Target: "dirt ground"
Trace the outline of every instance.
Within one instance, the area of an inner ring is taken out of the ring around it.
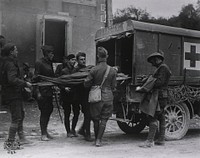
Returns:
[[[9,117],[9,113],[5,114],[0,114],[0,158],[56,158],[64,158],[68,157],[73,158],[94,158],[92,157],[101,158],[135,158],[144,158],[148,157],[157,158],[195,158],[200,157],[200,119],[197,117],[191,121],[190,129],[187,134],[183,139],[176,141],[167,141],[165,146],[156,146],[149,149],[144,149],[137,146],[146,139],[148,130],[145,130],[140,134],[136,136],[132,135],[127,135],[122,132],[118,127],[116,121],[109,121],[104,135],[102,147],[95,147],[93,142],[86,142],[81,136],[74,138],[67,138],[64,126],[61,122],[56,108],[55,108],[49,124],[49,133],[55,137],[52,141],[46,142],[40,141],[39,118],[39,112],[35,103],[31,103],[25,105],[26,117],[24,123],[25,133],[27,137],[33,142],[33,144],[24,146],[24,149],[18,151],[12,155],[7,153],[3,148],[3,143],[7,136],[7,130],[8,132],[10,118]],[[77,129],[79,128],[82,123],[83,119],[83,115],[81,114],[78,122]],[[92,131],[92,137],[94,138],[93,130]],[[93,129],[92,125],[93,126],[91,122],[91,129]]]

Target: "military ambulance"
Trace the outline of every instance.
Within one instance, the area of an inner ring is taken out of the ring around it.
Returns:
[[[95,39],[96,41],[96,47],[101,46],[105,47],[109,53],[108,64],[112,66],[119,66],[121,71],[122,72],[132,78],[131,79],[120,81],[118,88],[118,93],[114,103],[115,103],[116,117],[117,122],[121,130],[128,134],[133,133],[140,133],[148,124],[146,120],[146,116],[139,111],[139,104],[137,100],[137,93],[135,93],[135,89],[139,84],[140,79],[145,75],[152,74],[155,69],[147,61],[147,57],[152,53],[156,51],[160,51],[164,52],[165,62],[170,68],[172,72],[169,88],[169,99],[168,104],[165,109],[166,111],[166,140],[181,139],[187,133],[190,121],[194,116],[200,115],[200,38],[200,32],[192,30],[172,27],[129,20],[124,22],[117,24],[107,28],[103,28],[97,31]]]

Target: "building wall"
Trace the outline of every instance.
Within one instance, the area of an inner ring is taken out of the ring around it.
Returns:
[[[100,28],[105,26],[105,22],[101,22],[101,16],[102,12],[101,8],[101,4],[106,2],[103,0],[84,0],[86,1],[78,0],[17,0],[1,0],[0,17],[0,28],[1,34],[6,37],[7,41],[11,41],[15,43],[19,50],[19,57],[22,62],[29,62],[33,67],[36,59],[36,54],[40,53],[36,46],[36,41],[41,39],[37,36],[36,37],[38,30],[37,26],[38,20],[38,15],[56,15],[69,16],[72,20],[72,37],[68,40],[71,40],[72,46],[71,50],[67,50],[66,54],[69,53],[76,53],[79,51],[83,51],[87,53],[87,64],[95,64],[95,43],[94,38],[96,31]]]
[[[96,30],[102,26],[103,26],[101,22],[100,23],[100,18],[98,19],[96,8],[92,6],[86,6],[74,4],[65,3],[63,6],[63,11],[65,12],[69,12],[70,16],[73,20],[73,28],[72,32],[73,36],[72,43],[72,52],[70,53],[76,53],[79,51],[83,51],[87,53],[87,62],[90,64],[94,64],[93,61],[95,61],[95,55],[94,57],[95,51],[95,45],[94,38]]]

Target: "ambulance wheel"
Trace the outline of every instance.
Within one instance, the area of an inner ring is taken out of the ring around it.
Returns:
[[[172,104],[168,104],[165,108],[165,115],[166,125],[165,136],[166,140],[177,140],[183,138],[187,132],[189,127],[190,117],[190,113],[188,108],[186,104],[184,103],[174,103]]]
[[[144,129],[147,124],[146,120],[143,115],[142,116],[141,114],[137,116],[137,121],[131,122],[133,121],[125,122],[117,121],[117,123],[119,127],[124,133],[129,134],[137,134],[139,133]],[[117,115],[117,118],[124,118],[119,116],[121,115]]]

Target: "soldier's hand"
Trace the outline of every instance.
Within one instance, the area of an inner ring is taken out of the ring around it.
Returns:
[[[59,90],[61,89],[57,86],[54,86],[54,90],[57,92],[61,91]]]
[[[65,91],[68,92],[72,89],[69,87],[65,87]]]
[[[26,87],[31,88],[32,88],[32,84],[30,82],[26,82]]]
[[[135,91],[137,91],[135,92],[141,91],[141,87],[139,86],[137,86]]]
[[[38,93],[37,94],[37,100],[41,100],[42,98],[42,96],[40,92]]]

